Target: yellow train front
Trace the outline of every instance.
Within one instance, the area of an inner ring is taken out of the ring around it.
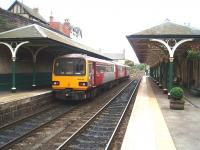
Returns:
[[[62,56],[55,59],[53,68],[52,77],[52,87],[54,91],[56,98],[61,99],[69,99],[78,100],[87,98],[87,92],[86,92],[90,86],[88,84],[88,62],[84,58],[83,54],[81,58],[79,54],[72,54],[70,55]]]

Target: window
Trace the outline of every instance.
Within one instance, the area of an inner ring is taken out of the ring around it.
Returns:
[[[106,64],[98,64],[96,67],[97,72],[114,72],[114,65]]]
[[[107,65],[106,68],[106,72],[114,72],[114,66],[112,65]]]
[[[96,67],[96,71],[99,72],[105,72],[105,66],[102,64],[97,64]]]
[[[55,61],[54,68],[54,73],[57,75],[84,75],[85,73],[85,61],[84,59],[76,58],[60,58],[62,59],[58,59]]]

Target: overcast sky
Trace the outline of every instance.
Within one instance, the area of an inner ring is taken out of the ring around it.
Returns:
[[[113,53],[111,52],[121,53],[124,48],[126,51],[126,58],[138,62],[129,43],[125,36],[133,34],[148,28],[162,23],[168,18],[172,22],[183,25],[185,23],[190,23],[190,26],[200,28],[200,12],[199,14],[200,0],[23,0],[23,3],[27,5],[31,8],[38,7],[41,15],[48,21],[52,10],[55,20],[58,21],[63,22],[67,17],[73,25],[78,26],[82,29],[83,35],[82,42],[87,45],[96,49],[100,49],[104,52]],[[15,0],[0,0],[0,5],[3,9],[7,9]]]

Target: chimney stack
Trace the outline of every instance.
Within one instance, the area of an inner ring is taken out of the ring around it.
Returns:
[[[53,22],[54,18],[51,14],[50,19],[50,23]]]
[[[69,19],[65,19],[64,21],[64,25],[68,27],[70,26],[70,24]]]
[[[51,11],[50,19],[50,23],[54,21],[53,12]]]

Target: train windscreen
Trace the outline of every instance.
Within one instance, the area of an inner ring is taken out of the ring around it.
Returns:
[[[85,61],[84,59],[76,58],[60,58],[55,61],[54,67],[54,71],[55,75],[85,75]]]

